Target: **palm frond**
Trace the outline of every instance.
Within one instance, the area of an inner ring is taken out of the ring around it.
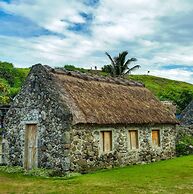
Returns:
[[[134,62],[138,60],[135,58],[131,58],[129,59],[125,62],[124,67],[125,70],[128,69],[128,65],[132,62]]]
[[[107,55],[111,62],[112,66],[111,70],[111,74],[113,77],[117,74],[116,70],[117,72],[116,68],[117,70],[116,63],[117,60],[115,56],[113,60],[109,53],[105,52],[106,56]]]
[[[127,65],[126,67],[125,64],[126,57],[128,53],[127,51],[122,51],[124,52],[120,53],[119,62],[120,71],[121,73],[119,74],[123,74],[126,69],[127,69]]]
[[[140,68],[142,66],[138,65],[133,66],[135,67],[129,68],[128,69],[125,73],[125,74],[129,74],[130,72]]]
[[[120,65],[123,66],[125,62],[126,57],[128,53],[127,51],[123,51],[123,52],[119,54]]]
[[[125,62],[125,66],[126,64],[127,66],[132,62],[134,62],[138,60],[135,58],[131,58],[129,59]]]
[[[110,53],[109,55],[106,51],[105,54],[107,55],[111,62],[113,66],[115,66],[115,62],[114,61],[110,55]]]
[[[135,58],[131,58],[126,61],[126,57],[128,53],[128,51],[124,51],[120,53],[119,54],[119,55],[113,58],[106,52],[104,53],[107,55],[111,62],[111,75],[114,76],[119,76],[129,73],[134,70],[140,67],[141,66],[137,65],[131,68],[128,68],[128,65],[132,62],[137,61],[137,59]]]

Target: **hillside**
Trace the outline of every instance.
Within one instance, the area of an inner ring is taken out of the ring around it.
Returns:
[[[13,98],[19,91],[21,87],[21,86],[25,80],[25,79],[29,72],[29,68],[15,68],[13,65],[13,64],[5,62],[0,62],[0,105],[10,103]]]
[[[146,87],[150,90],[161,100],[168,100],[172,101],[178,105],[178,113],[182,111],[193,98],[193,85],[188,83],[163,78],[149,75],[130,75],[126,78],[138,81],[144,83]],[[10,63],[4,62],[0,62],[0,104],[6,104],[10,103],[13,98],[19,91],[25,79],[28,74],[30,69],[28,68],[16,68]],[[65,66],[69,70],[77,70],[86,73],[108,76],[107,74],[98,70],[99,71],[92,70],[88,70],[81,68],[77,68],[73,66],[69,65]]]
[[[146,87],[150,90],[161,100],[168,100],[172,101],[178,105],[178,110],[176,111],[180,112],[184,109],[193,98],[193,85],[185,82],[173,80],[168,79],[154,76],[148,75],[130,75],[129,77],[130,79],[138,81],[144,83]]]

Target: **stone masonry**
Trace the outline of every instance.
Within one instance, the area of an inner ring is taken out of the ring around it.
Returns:
[[[25,87],[23,87],[20,93],[14,100],[14,104],[8,112],[6,116],[5,124],[5,128],[7,129],[4,141],[4,146],[3,163],[10,165],[18,165],[23,166],[24,148],[24,141],[26,124],[37,124],[38,132],[38,167],[51,168],[61,169],[65,170],[69,168],[68,149],[65,145],[69,143],[69,140],[64,137],[65,131],[69,130],[70,115],[68,108],[61,104],[58,98],[58,93],[51,82],[51,78],[46,74],[40,68],[37,73],[38,74],[29,75],[26,81]],[[43,80],[41,82],[35,80],[39,80]]]
[[[175,156],[175,127],[168,125],[158,125],[156,126],[136,126],[126,127],[122,126],[108,127],[86,126],[78,126],[73,128],[70,133],[71,134],[70,159],[71,163],[70,168],[71,171],[81,171],[81,172],[103,168],[108,168],[116,166],[124,166],[129,164],[146,163],[167,159],[171,158]],[[112,151],[107,154],[103,154],[100,145],[100,131],[108,131],[108,130],[112,131]],[[138,136],[139,148],[134,150],[129,149],[128,142],[129,144],[128,135],[128,131],[133,129],[138,130]],[[152,147],[151,132],[152,129],[160,129],[160,147]]]

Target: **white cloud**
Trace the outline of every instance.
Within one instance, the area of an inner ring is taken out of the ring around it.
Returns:
[[[159,75],[161,77],[167,78],[175,80],[185,81],[186,82],[193,83],[192,79],[193,75],[193,72],[187,71],[180,69],[174,69],[170,70],[154,70],[150,71],[150,75],[154,75],[157,76]]]
[[[38,24],[40,26],[52,31],[61,33],[65,32],[65,29],[67,25],[67,22],[78,23],[83,23],[85,22],[84,18],[79,15],[79,12],[84,12],[86,9],[84,5],[80,2],[75,0],[67,1],[60,0],[56,1],[50,0],[36,0],[32,2],[34,3],[29,3],[26,1],[18,3],[16,3],[8,4],[4,2],[0,2],[0,7],[9,12],[10,13],[18,15],[23,16]]]
[[[182,15],[193,10],[193,4],[188,0],[181,1],[179,0],[132,0],[128,1],[122,0],[104,0],[99,3],[98,7],[88,7],[81,1],[77,1],[73,0],[69,1],[60,0],[54,1],[50,0],[22,1],[9,4],[0,2],[0,8],[11,14],[26,17],[41,27],[64,36],[51,35],[26,38],[22,38],[6,36],[0,36],[0,50],[1,56],[0,60],[6,60],[22,66],[34,64],[39,62],[56,66],[67,64],[72,64],[89,68],[94,65],[101,66],[110,62],[104,54],[105,50],[109,52],[113,55],[124,50],[129,50],[129,57],[137,57],[139,63],[142,67],[138,72],[144,74],[149,70],[155,75],[162,76],[174,79],[180,79],[186,81],[191,82],[191,72],[183,72],[179,69],[163,71],[160,67],[167,64],[180,64],[193,65],[193,60],[192,53],[193,47],[190,41],[189,45],[182,44],[181,46],[177,40],[178,37],[174,37],[173,34],[169,34],[175,41],[163,41],[164,36],[168,36],[167,32],[161,32],[163,23],[160,23],[160,18],[165,16],[174,18],[178,15]],[[79,14],[82,12],[87,13],[92,13],[93,19],[89,27],[90,33],[79,33],[68,30],[69,26],[74,23],[86,24],[86,19]],[[171,29],[173,26],[169,26]]]

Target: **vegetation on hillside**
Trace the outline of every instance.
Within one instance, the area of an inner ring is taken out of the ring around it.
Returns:
[[[79,68],[72,65],[65,65],[64,68],[69,71],[78,71],[83,73],[87,73],[85,72],[89,71],[83,68]]]
[[[6,62],[0,62],[0,104],[8,104],[19,91],[21,87],[21,86],[25,80],[26,77],[29,72],[29,69],[27,68],[15,68],[13,65],[13,64]]]
[[[140,193],[173,193],[177,194],[184,193],[193,193],[193,179],[192,166],[193,156],[188,156],[184,157],[181,157],[170,160],[162,161],[144,165],[136,165],[119,168],[112,169],[108,170],[103,170],[90,174],[75,176],[67,178],[63,177],[48,178],[44,178],[32,176],[25,176],[20,173],[9,174],[1,170],[0,171],[0,193],[73,193],[71,194],[78,193],[104,194],[109,193],[133,193],[131,194]]]
[[[189,134],[183,134],[183,136],[181,136],[176,144],[176,155],[179,156],[188,155],[193,154],[193,136]]]
[[[193,85],[185,82],[167,79],[154,76],[146,75],[131,75],[127,78],[134,80],[144,83],[146,87],[154,93],[160,100],[165,101],[163,100],[168,100],[173,102],[178,106],[177,113],[180,113],[189,103],[193,98]]]

